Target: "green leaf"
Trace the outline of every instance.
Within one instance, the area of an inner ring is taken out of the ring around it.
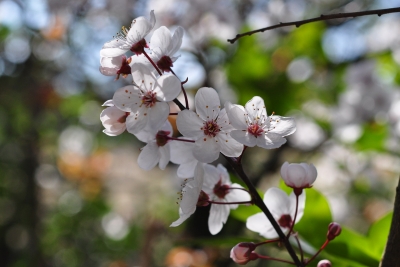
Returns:
[[[379,220],[374,223],[370,228],[367,235],[371,245],[370,249],[373,250],[378,255],[382,256],[384,249],[386,245],[390,229],[392,219],[393,215],[393,212],[390,212]]]
[[[363,134],[355,144],[355,148],[359,149],[360,150],[376,150],[381,151],[385,150],[385,143],[387,138],[388,132],[387,125],[383,125],[375,123],[370,123],[363,126]]]
[[[258,207],[254,205],[248,206],[243,205],[239,205],[239,207],[235,210],[231,210],[230,215],[231,216],[240,221],[245,222],[247,222],[246,221],[248,217],[257,213],[261,212],[261,211]]]

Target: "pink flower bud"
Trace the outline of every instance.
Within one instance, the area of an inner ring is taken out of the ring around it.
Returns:
[[[337,223],[333,222],[329,224],[328,228],[327,239],[330,241],[334,239],[336,237],[340,235],[341,231],[341,226]]]
[[[325,259],[320,261],[319,260],[317,267],[332,267],[332,265],[330,261]]]
[[[281,168],[281,175],[284,181],[287,186],[296,189],[300,189],[307,188],[311,187],[316,179],[317,175],[317,171],[313,164],[309,164],[303,163],[298,164],[294,163],[290,164],[286,161]],[[301,189],[300,192],[301,194]]]
[[[256,247],[254,243],[243,243],[245,242],[237,244],[237,245],[231,249],[230,256],[234,262],[235,261],[238,264],[243,265],[247,264],[249,261],[257,259],[258,257],[256,253],[253,253],[253,251]]]

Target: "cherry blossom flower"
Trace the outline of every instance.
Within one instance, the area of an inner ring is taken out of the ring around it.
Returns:
[[[139,17],[133,20],[130,29],[123,27],[121,32],[117,34],[114,40],[107,42],[101,50],[100,55],[104,57],[116,57],[122,55],[128,51],[131,51],[139,55],[143,53],[144,49],[147,45],[145,37],[153,28],[156,21],[153,9],[150,13],[150,20],[148,20],[144,17]]]
[[[203,87],[199,89],[195,97],[196,114],[195,112],[188,110],[180,111],[177,117],[177,125],[178,129],[185,137],[189,137],[195,139],[195,148],[193,154],[196,159],[204,163],[210,163],[218,158],[220,152],[229,157],[237,157],[242,153],[243,145],[234,140],[230,135],[230,131],[233,129],[229,122],[225,109],[221,109],[219,97],[216,91],[212,88]]]
[[[132,73],[134,84],[120,88],[115,93],[113,99],[115,106],[124,111],[132,113],[126,118],[126,126],[129,133],[136,134],[145,129],[149,129],[155,131],[161,127],[167,119],[169,112],[169,106],[167,102],[173,100],[179,95],[181,88],[181,84],[178,78],[173,75],[169,74],[164,75],[158,78],[144,65],[140,63],[135,63],[135,67]]]
[[[242,186],[236,183],[232,184],[227,170],[219,163],[217,167],[207,164],[204,167],[204,179],[203,190],[209,197],[210,201],[223,202],[239,202],[250,201],[251,199],[250,195],[246,192]],[[236,209],[239,204],[211,204],[211,207],[208,222],[209,232],[214,235],[218,233],[222,230],[223,224],[225,224],[228,218],[231,209]]]
[[[176,52],[180,49],[182,43],[182,39],[184,32],[183,27],[177,27],[172,37],[169,29],[163,26],[155,30],[151,38],[150,43],[150,48],[152,51],[151,58],[156,64],[158,68],[165,72],[169,72],[171,67],[173,66],[173,62],[175,62],[179,56],[177,57],[173,57]]]
[[[108,76],[113,76],[117,75],[117,79],[119,79],[120,74],[121,75],[126,79],[127,75],[131,74],[131,68],[130,66],[131,58],[127,59],[125,55],[119,55],[121,56],[113,57],[101,57],[100,60],[100,69],[99,69],[102,74]]]
[[[104,106],[108,106],[107,108],[102,111],[100,115],[100,119],[105,129],[102,131],[106,134],[110,136],[115,136],[119,135],[125,131],[126,127],[125,123],[126,119],[130,112],[126,112],[121,110],[114,106],[113,102],[112,100],[108,100],[102,105]]]
[[[317,175],[317,171],[313,164],[309,164],[303,163],[298,164],[285,162],[281,168],[281,175],[287,186],[296,189],[301,193],[301,189],[311,187],[316,179]]]
[[[272,187],[265,193],[264,198],[264,202],[277,222],[284,233],[290,229],[292,225],[296,210],[296,195],[292,192],[289,197],[285,192],[278,188]],[[264,213],[258,213],[251,216],[247,219],[246,226],[250,231],[258,232],[262,236],[266,238],[270,239],[278,237],[277,233],[268,219]],[[304,212],[305,202],[305,195],[303,192],[298,198],[298,209],[295,224],[302,218]]]
[[[181,224],[195,212],[199,199],[200,194],[202,190],[203,183],[204,177],[204,169],[202,163],[198,163],[195,170],[194,178],[189,180],[185,183],[179,197],[180,204],[179,213],[180,218],[171,224],[170,226],[173,227],[179,226]]]
[[[170,146],[169,139],[172,135],[173,131],[172,127],[168,119],[164,124],[158,131],[156,134],[146,131],[142,131],[135,135],[140,141],[147,143],[147,145],[141,149],[138,159],[138,166],[145,170],[150,170],[154,168],[158,163],[160,169],[164,170],[170,160]]]
[[[236,263],[240,265],[244,265],[248,263],[249,261],[258,259],[258,255],[257,254],[253,252],[256,247],[257,246],[253,243],[248,243],[242,242],[233,247],[230,252],[230,258]]]
[[[199,161],[194,157],[193,152],[196,144],[188,142],[180,141],[174,141],[174,140],[170,142],[171,157],[170,161],[175,164],[179,164],[177,172],[177,176],[181,178],[192,178],[194,175],[194,171],[196,166]],[[191,139],[189,138],[183,138],[186,139]]]
[[[231,133],[232,138],[249,147],[259,146],[263,148],[270,149],[277,148],[286,143],[286,139],[284,137],[294,133],[296,129],[293,118],[277,116],[273,115],[268,118],[263,99],[257,96],[256,96],[246,103],[245,107],[239,105],[235,105],[228,102],[225,105],[230,122],[235,129]]]

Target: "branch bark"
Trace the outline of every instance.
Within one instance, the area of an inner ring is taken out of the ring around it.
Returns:
[[[313,22],[320,21],[324,21],[333,19],[344,18],[351,18],[370,15],[377,15],[379,16],[390,13],[395,13],[400,12],[400,7],[395,8],[383,9],[365,11],[357,12],[342,13],[326,15],[320,15],[320,17],[304,20],[283,23],[281,22],[278,24],[263,28],[247,32],[241,34],[237,34],[235,38],[226,40],[232,44],[240,38],[244,36],[249,36],[256,33],[283,27],[292,26],[300,27],[302,25]]]
[[[399,183],[396,190],[396,195],[394,205],[394,210],[389,235],[384,254],[381,264],[381,267],[400,267],[399,255],[400,247],[400,176],[399,178]]]

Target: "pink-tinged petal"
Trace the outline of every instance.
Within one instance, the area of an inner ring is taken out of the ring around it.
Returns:
[[[171,101],[177,97],[180,94],[181,90],[181,83],[179,79],[175,76],[171,74],[165,74],[158,78],[158,83],[156,84],[160,85],[154,88],[154,93],[155,91],[157,95],[157,99],[160,101],[164,101],[166,102]]]
[[[116,57],[101,57],[100,62],[101,67],[109,68],[113,68],[117,70],[121,67],[122,63],[126,60],[126,57],[123,55]]]
[[[168,56],[173,56],[180,48],[182,43],[183,33],[184,35],[184,30],[182,27],[178,26],[175,31],[172,37],[172,41],[169,48]],[[176,59],[177,58],[173,59],[171,57],[172,61],[175,61]]]
[[[229,215],[230,210],[228,205],[222,205],[212,204],[211,209],[210,207],[210,212],[208,220],[208,224],[209,230],[212,235],[216,235],[217,234],[222,230],[223,224],[225,224]]]
[[[153,49],[157,48],[161,49],[161,52],[164,56],[168,50],[170,46],[172,41],[171,37],[171,33],[167,27],[163,26],[161,26],[161,27],[154,31],[150,41],[150,48]]]
[[[284,137],[294,133],[296,130],[296,126],[295,121],[293,118],[289,117],[271,116],[270,119],[271,120],[270,125],[270,132],[278,134]]]
[[[141,153],[139,154],[138,161],[138,166],[145,170],[150,170],[154,168],[157,164],[158,163],[160,158],[159,153],[159,148],[156,143],[157,142],[151,142],[146,145],[146,146],[142,148]]]
[[[116,107],[123,111],[130,112],[136,112],[140,107],[142,98],[139,95],[139,90],[135,87],[131,85],[117,89],[113,97],[113,102]]]
[[[205,163],[210,163],[218,159],[220,150],[220,146],[219,145],[214,138],[210,138],[206,136],[204,136],[200,138],[195,142],[195,148],[193,152],[194,157],[199,161]]]
[[[288,183],[298,188],[302,187],[302,186],[306,181],[307,172],[305,168],[299,164],[294,164],[290,166],[287,171]]]
[[[104,102],[102,106],[114,106],[113,100],[111,99],[109,100],[108,100],[105,102]]]
[[[272,149],[277,148],[281,146],[286,143],[286,139],[277,134],[269,132],[256,138],[257,143],[257,146],[267,149]]]
[[[204,121],[200,119],[198,115],[192,111],[188,110],[183,110],[178,113],[178,114],[176,122],[177,123],[177,127],[180,133],[185,136],[197,139],[198,138],[204,136],[204,132],[202,129],[204,122]]]
[[[161,128],[166,121],[169,115],[170,110],[169,107],[168,103],[164,102],[158,102],[151,108],[146,110],[149,110],[142,115],[147,116],[149,116],[148,120],[149,126],[148,124],[149,129],[156,131]]]
[[[267,117],[265,105],[263,99],[260,97],[256,96],[246,103],[245,108],[251,120],[254,121],[264,117],[265,118]]]
[[[124,48],[117,47],[113,48],[107,48],[101,49],[100,54],[100,56],[105,57],[110,57],[108,58],[116,57],[120,56],[126,53],[129,49],[130,48]]]
[[[117,136],[123,133],[126,129],[125,125],[122,126],[118,128],[117,128],[114,126],[109,129],[104,129],[103,132],[109,136]]]
[[[169,144],[166,144],[166,145],[159,147],[159,153],[160,157],[159,162],[159,168],[162,170],[164,170],[169,162],[170,160],[170,149]]]
[[[231,104],[230,102],[226,102],[225,104],[225,108],[229,119],[229,121],[234,128],[238,130],[247,130],[248,126],[247,117],[246,115],[247,113],[243,106]]]
[[[240,143],[246,146],[250,147],[254,147],[257,143],[257,137],[256,139],[254,135],[248,133],[247,130],[235,130],[230,133],[231,137]]]
[[[132,134],[137,134],[145,128],[148,122],[148,116],[143,116],[142,113],[143,113],[141,108],[137,113],[131,113],[126,119],[126,127],[128,132]]]
[[[175,164],[181,164],[190,162],[195,160],[194,156],[193,155],[193,149],[195,148],[195,144],[190,142],[178,141],[173,140],[170,142],[171,152],[171,161]],[[189,138],[183,138],[181,139],[192,140]]]
[[[196,166],[198,162],[197,160],[193,160],[185,163],[182,163],[178,168],[177,172],[177,176],[180,178],[192,178],[194,175],[194,171]]]
[[[132,70],[132,76],[134,84],[138,86],[141,90],[145,92],[153,90],[154,86],[158,86],[157,84],[157,80],[155,76],[151,71],[149,68],[147,68],[145,64],[139,63],[134,63],[131,68]]]
[[[195,100],[196,112],[200,117],[202,119],[205,121],[211,120],[216,118],[219,113],[221,107],[220,104],[220,100],[218,95],[215,89],[208,87],[204,87],[199,89],[195,96]]]
[[[237,157],[241,155],[243,150],[243,144],[239,143],[228,134],[226,133],[219,133],[216,137],[217,140],[220,145],[220,150],[223,155],[230,157]]]

